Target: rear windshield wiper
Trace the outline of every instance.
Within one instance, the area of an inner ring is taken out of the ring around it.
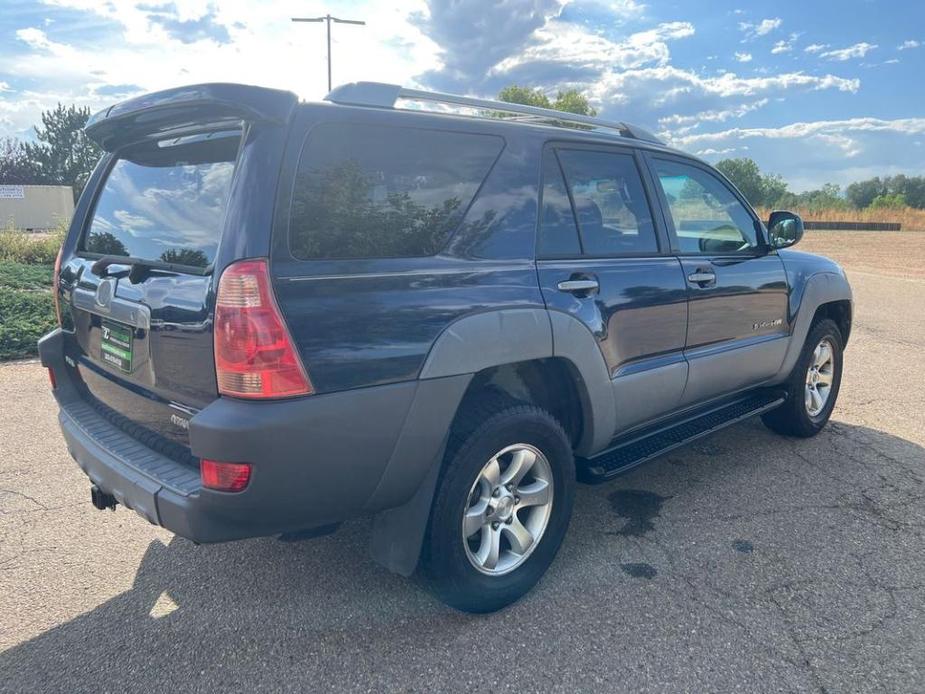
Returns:
[[[91,271],[98,276],[108,276],[108,269],[110,265],[130,266],[129,278],[134,282],[142,277],[147,271],[158,270],[180,273],[200,275],[208,275],[212,269],[211,264],[205,267],[198,267],[155,260],[150,260],[133,257],[116,255],[104,255],[95,260],[91,267]]]

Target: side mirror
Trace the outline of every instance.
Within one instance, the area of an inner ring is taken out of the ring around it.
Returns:
[[[768,224],[769,239],[771,247],[777,249],[786,248],[794,245],[802,239],[804,232],[804,225],[800,215],[787,211],[773,211],[770,216]]]

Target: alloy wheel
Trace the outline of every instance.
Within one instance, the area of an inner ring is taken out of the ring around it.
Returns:
[[[462,521],[462,537],[468,559],[477,570],[488,575],[501,575],[511,572],[523,564],[539,543],[545,531],[551,514],[553,499],[553,478],[551,465],[543,452],[528,444],[518,443],[504,448],[492,457],[482,469],[471,488]]]

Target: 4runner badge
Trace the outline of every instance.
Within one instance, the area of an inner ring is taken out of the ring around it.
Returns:
[[[755,322],[753,325],[753,330],[757,331],[757,330],[781,326],[783,323],[783,318],[778,318],[772,320]]]

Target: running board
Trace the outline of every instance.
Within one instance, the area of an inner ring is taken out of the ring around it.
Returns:
[[[777,407],[785,401],[785,395],[779,391],[760,391],[722,404],[699,410],[671,423],[630,434],[605,451],[589,459],[578,459],[576,462],[579,482],[598,483],[610,479],[654,458],[697,439]]]

